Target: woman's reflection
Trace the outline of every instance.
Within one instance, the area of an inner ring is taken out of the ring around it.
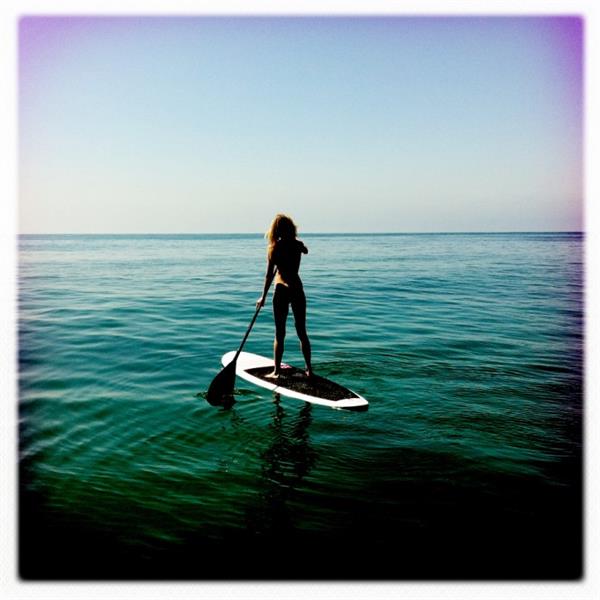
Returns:
[[[294,530],[293,513],[289,506],[299,497],[298,486],[314,465],[316,454],[310,445],[308,429],[312,420],[310,404],[304,403],[294,419],[289,417],[281,404],[279,394],[275,394],[273,420],[269,427],[271,435],[271,443],[261,455],[262,461],[262,479],[261,504],[253,518],[249,514],[250,526],[257,534],[277,538],[288,535]]]

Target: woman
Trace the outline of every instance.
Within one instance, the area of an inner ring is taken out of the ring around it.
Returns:
[[[267,262],[267,268],[264,287],[262,295],[257,302],[257,306],[264,306],[268,289],[275,273],[275,289],[273,297],[273,309],[275,324],[274,359],[274,370],[267,377],[275,379],[279,377],[284,349],[284,342],[288,312],[291,305],[294,316],[296,330],[306,364],[306,375],[311,378],[313,374],[311,363],[311,348],[306,329],[306,300],[301,279],[298,273],[302,254],[308,254],[305,244],[296,238],[297,232],[296,226],[291,218],[283,214],[278,214],[273,220],[269,229],[265,235],[268,241]]]

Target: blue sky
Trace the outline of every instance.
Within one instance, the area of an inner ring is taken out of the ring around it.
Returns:
[[[263,232],[276,212],[289,212],[303,231],[460,231],[582,230],[583,183],[582,130],[582,23],[577,17],[404,18],[391,17],[173,18],[30,17],[21,19],[19,37],[19,230],[23,233]]]

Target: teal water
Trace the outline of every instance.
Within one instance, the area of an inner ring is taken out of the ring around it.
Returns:
[[[189,579],[238,578],[575,578],[581,574],[581,496],[583,373],[583,236],[577,233],[514,234],[308,235],[301,272],[308,300],[308,327],[317,372],[357,391],[371,402],[367,412],[338,411],[281,397],[237,379],[235,405],[229,411],[212,407],[201,396],[220,368],[220,355],[237,347],[252,317],[265,270],[265,244],[260,235],[21,236],[19,240],[19,375],[20,571],[24,578],[182,578]],[[271,355],[273,326],[269,310],[262,311],[246,345],[248,351]],[[302,359],[290,316],[285,361],[302,366]]]

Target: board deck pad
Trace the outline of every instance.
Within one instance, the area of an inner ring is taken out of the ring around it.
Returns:
[[[273,366],[249,368],[245,369],[246,372],[266,382],[275,384],[297,392],[332,401],[336,401],[351,398],[359,398],[359,396],[350,390],[334,382],[314,374],[312,378],[308,378],[303,370],[289,365],[282,365],[279,378],[278,379],[268,378],[265,376],[273,371]]]

